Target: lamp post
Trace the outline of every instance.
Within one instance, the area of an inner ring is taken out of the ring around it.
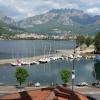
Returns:
[[[72,91],[74,91],[74,85],[75,73],[75,46],[74,49],[73,55],[73,59],[72,72]]]

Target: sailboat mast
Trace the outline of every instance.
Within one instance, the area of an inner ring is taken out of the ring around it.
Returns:
[[[45,54],[46,46],[45,44],[44,51],[44,57],[45,59]]]

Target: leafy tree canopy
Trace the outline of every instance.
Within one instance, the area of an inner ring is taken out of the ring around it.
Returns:
[[[88,47],[93,43],[93,39],[91,37],[87,37],[85,40],[85,42]]]
[[[79,46],[85,43],[85,37],[83,35],[79,35],[78,37],[77,35],[76,42],[77,46]]]
[[[96,79],[100,81],[100,62],[96,62],[94,65],[96,75]]]
[[[70,77],[71,73],[69,70],[63,69],[60,71],[61,80],[62,79],[65,84],[68,82]]]
[[[98,32],[95,37],[94,41],[95,43],[95,47],[97,52],[100,53],[100,32]]]
[[[16,71],[15,75],[17,80],[20,84],[21,87],[21,84],[25,82],[27,77],[29,76],[29,75],[26,69],[22,67],[18,67],[16,70]]]

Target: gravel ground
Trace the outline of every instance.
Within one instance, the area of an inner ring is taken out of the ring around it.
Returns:
[[[0,92],[0,97],[1,99],[4,95],[5,96],[9,94],[1,93]]]
[[[74,87],[74,90],[78,92],[88,96],[90,99],[88,100],[100,100],[100,88],[90,87]],[[18,92],[18,89],[13,86],[0,86],[0,98],[10,93]],[[37,89],[37,87],[25,87],[25,90],[33,90]],[[40,87],[39,86],[39,88],[40,88]],[[71,87],[70,86],[70,88],[71,88]]]
[[[89,95],[90,100],[100,100],[100,94],[87,94],[88,97]]]

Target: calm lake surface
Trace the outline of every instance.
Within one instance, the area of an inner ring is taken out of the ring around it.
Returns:
[[[61,49],[69,49],[73,48],[73,47],[75,43],[76,42],[70,41],[66,41],[50,40],[7,40],[5,41],[0,41],[0,59],[11,58],[15,58],[26,57],[40,55],[44,55],[44,48],[45,50],[45,54],[48,54],[50,51],[50,53],[54,53],[56,50]]]
[[[76,42],[70,41],[64,41],[46,40],[13,40],[9,41],[0,41],[0,59],[11,58],[27,57],[31,56],[40,55],[44,54],[44,48],[46,48],[45,50],[45,54],[48,54],[49,52],[54,53],[56,50],[61,49],[72,49],[74,47],[75,43]],[[29,66],[25,66],[25,67],[28,71],[30,75],[28,79],[28,81],[39,82],[40,82],[41,85],[45,85],[53,83],[62,83],[62,80],[60,79],[60,75],[59,73],[62,68],[72,70],[72,61],[60,60],[56,61],[54,61],[44,64],[35,65]],[[94,63],[96,62],[90,59],[86,60],[87,59],[82,59],[78,61],[76,59],[75,64],[75,75],[76,73],[75,83],[82,82],[86,82],[90,83],[90,84],[96,80],[94,74]],[[16,67],[13,67],[9,65],[0,65],[0,83],[5,83],[11,85],[15,85],[17,83],[16,80],[15,75]],[[51,47],[51,52],[50,50]]]

